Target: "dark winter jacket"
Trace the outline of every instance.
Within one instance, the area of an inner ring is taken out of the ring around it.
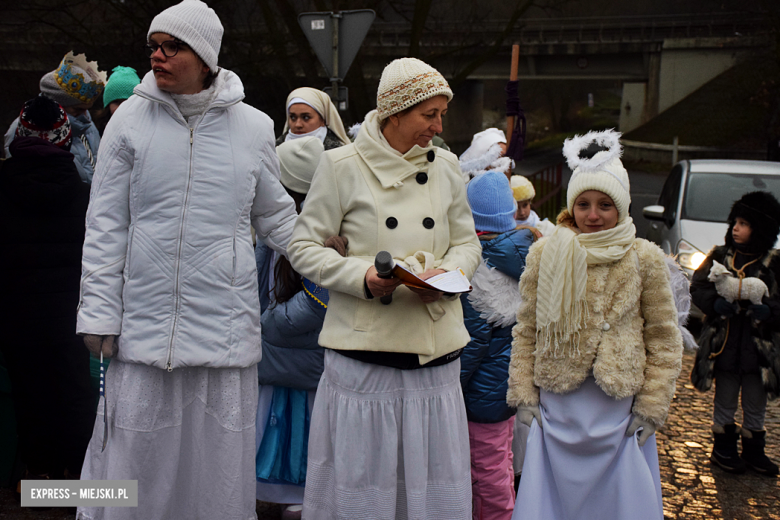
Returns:
[[[272,296],[268,296],[268,277],[273,275],[273,270],[270,265],[270,249],[261,244],[255,252],[258,265],[260,296],[263,309],[262,320],[262,358],[258,366],[259,384],[279,386],[307,390],[316,390],[324,367],[324,349],[318,345],[318,338],[324,319],[328,302],[328,291],[305,279],[303,281],[303,289],[297,293],[289,300],[280,304],[274,304]]]
[[[511,231],[506,233],[481,237],[483,263],[476,271],[472,280],[473,292],[461,296],[466,327],[471,337],[461,356],[461,382],[469,422],[496,423],[506,420],[515,413],[515,409],[508,406],[506,402],[508,371],[512,342],[511,330],[515,322],[519,298],[518,282],[525,267],[526,254],[533,242],[533,235],[528,229]]]
[[[335,133],[329,128],[328,129],[323,143],[325,151],[340,147],[344,145]],[[285,142],[285,139],[289,130],[281,135],[276,141],[276,146],[278,146]]]
[[[715,370],[739,373],[761,374],[765,389],[770,399],[780,396],[780,287],[780,253],[772,249],[759,257],[759,261],[745,268],[745,277],[759,277],[766,285],[771,295],[763,298],[763,303],[770,308],[771,318],[758,322],[754,320],[748,310],[751,301],[743,300],[738,302],[740,312],[734,316],[725,320],[714,309],[714,303],[719,297],[714,283],[707,280],[713,261],[718,261],[733,273],[732,258],[737,269],[756,257],[735,253],[735,248],[727,246],[718,246],[712,250],[693,276],[691,290],[693,303],[705,314],[705,321],[699,339],[699,347],[694,368],[691,374],[691,381],[698,390],[706,391],[711,388]]]
[[[24,341],[28,347],[31,340],[44,342],[59,341],[80,341],[76,334],[76,311],[79,300],[79,287],[86,212],[89,201],[90,186],[82,182],[73,160],[73,155],[42,139],[36,137],[16,138],[10,145],[12,157],[5,161],[0,172],[0,303],[0,322],[5,335],[4,341]]]

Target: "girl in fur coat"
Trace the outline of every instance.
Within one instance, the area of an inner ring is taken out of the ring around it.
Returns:
[[[512,444],[515,409],[508,406],[505,400],[511,347],[511,327],[516,321],[516,311],[520,302],[518,282],[525,266],[525,257],[535,237],[530,229],[515,229],[514,213],[516,208],[507,177],[498,171],[490,171],[476,177],[468,184],[467,194],[482,248],[482,263],[477,269],[471,282],[474,290],[461,296],[466,327],[471,337],[461,356],[461,380],[466,408],[470,441],[473,511],[473,520],[510,520],[515,500]]]
[[[691,376],[692,384],[701,391],[708,391],[716,380],[713,415],[714,447],[710,460],[728,472],[743,473],[748,465],[759,473],[771,476],[778,475],[778,466],[768,459],[764,452],[766,432],[764,427],[767,399],[775,399],[780,393],[780,311],[780,254],[773,247],[780,231],[780,204],[771,193],[758,191],[746,194],[732,206],[728,219],[729,226],[724,245],[713,249],[693,276],[691,290],[693,301],[706,316],[699,340],[700,347]],[[760,304],[752,304],[743,293],[734,301],[728,294],[721,295],[713,282],[708,279],[715,261],[723,265],[739,280],[757,278],[764,282],[769,291]],[[741,428],[734,423],[741,388],[743,421]],[[737,453],[737,438],[742,435],[742,457]]]
[[[617,132],[607,131],[567,140],[563,149],[573,173],[567,190],[567,208],[560,214],[555,232],[532,245],[520,283],[522,301],[514,329],[507,402],[518,409],[518,419],[531,426],[513,520],[663,519],[662,497],[654,432],[665,422],[681,366],[682,342],[664,254],[658,247],[637,237],[629,212],[630,198],[628,174],[619,160],[620,148]],[[578,157],[581,148],[594,140],[606,148],[587,161]]]

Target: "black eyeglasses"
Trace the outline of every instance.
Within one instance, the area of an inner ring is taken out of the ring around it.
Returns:
[[[169,58],[175,56],[181,48],[185,48],[188,46],[183,42],[172,40],[165,41],[160,44],[153,42],[149,42],[145,47],[147,57],[151,58],[154,53],[160,48],[164,56]]]

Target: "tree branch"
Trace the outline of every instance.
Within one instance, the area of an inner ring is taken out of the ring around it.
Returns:
[[[469,75],[495,55],[500,49],[504,41],[512,32],[520,16],[533,4],[533,0],[518,0],[514,10],[507,23],[504,29],[489,48],[481,55],[474,59],[455,75],[450,84],[455,87],[467,79]]]

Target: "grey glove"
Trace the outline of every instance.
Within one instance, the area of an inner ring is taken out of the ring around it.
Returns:
[[[639,447],[643,446],[650,436],[654,434],[656,430],[656,425],[637,416],[634,416],[626,431],[626,436],[632,436],[638,429],[642,429],[637,438]]]
[[[115,341],[116,335],[96,335],[88,334],[84,336],[84,342],[90,352],[94,357],[99,358],[102,349],[103,357],[110,358],[116,355],[118,347]]]
[[[533,420],[535,418],[540,428],[542,427],[541,414],[539,405],[535,405],[533,406],[519,406],[517,409],[517,420],[526,425],[530,427],[532,426]]]

